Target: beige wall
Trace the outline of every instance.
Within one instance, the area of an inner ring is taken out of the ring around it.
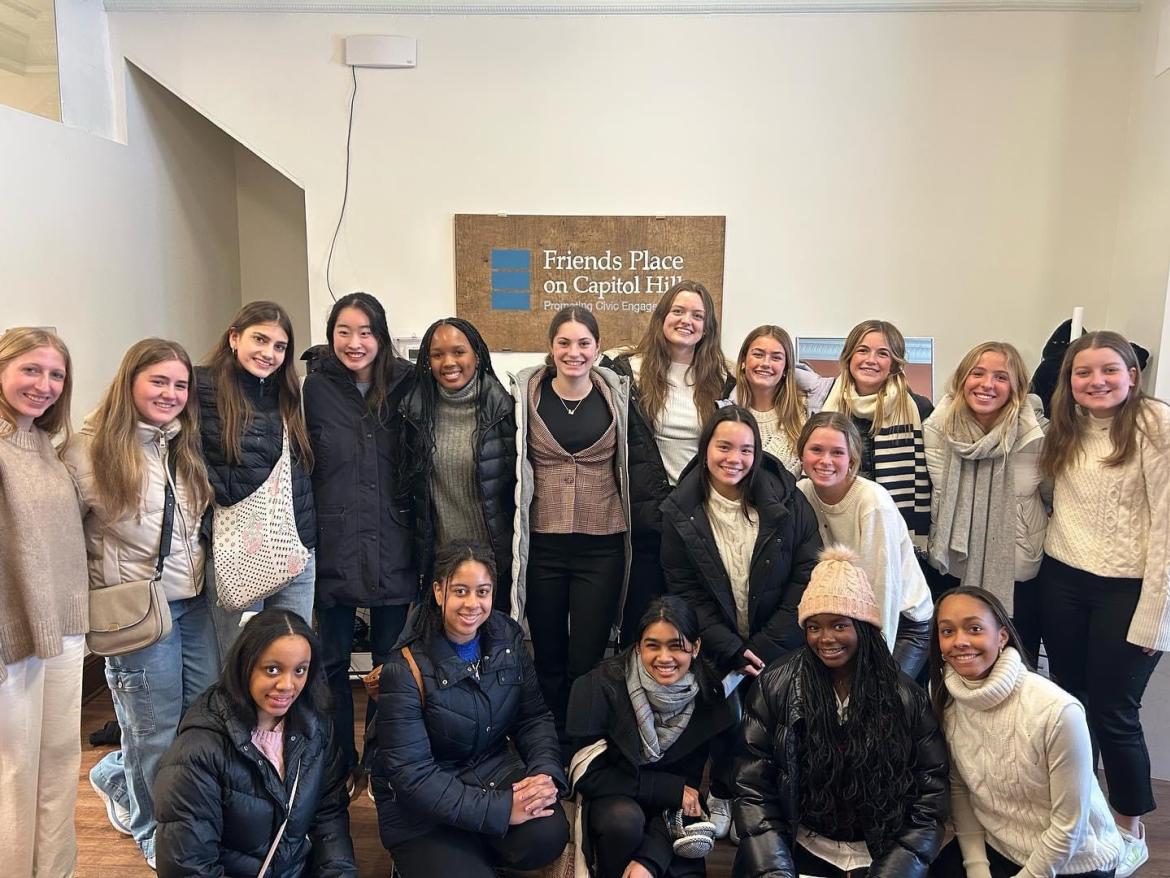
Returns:
[[[146,77],[130,74],[125,97],[129,142],[125,146],[52,122],[0,107],[0,143],[4,143],[0,174],[5,209],[0,210],[0,234],[4,255],[0,262],[0,325],[55,325],[71,348],[75,366],[74,425],[98,400],[128,345],[147,335],[171,336],[185,344],[194,358],[200,358],[239,304],[239,274],[235,169],[231,145],[220,132]]]
[[[897,321],[907,334],[936,336],[939,369],[948,370],[971,344],[1006,334],[1034,361],[1052,328],[1080,301],[1109,288],[1131,87],[1136,15],[1058,12],[689,17],[405,17],[305,15],[110,15],[115,52],[124,52],[305,188],[311,304],[316,339],[329,302],[323,269],[341,198],[350,74],[337,55],[344,34],[401,32],[420,38],[417,70],[360,70],[350,203],[335,257],[334,289],[365,288],[385,298],[396,333],[416,332],[453,308],[452,215],[457,212],[627,213],[718,213],[727,215],[725,349],[734,350],[746,329],[767,318],[802,334],[843,334],[854,321],[877,314]]]

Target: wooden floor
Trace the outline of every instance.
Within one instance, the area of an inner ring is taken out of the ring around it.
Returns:
[[[93,748],[88,745],[87,735],[113,717],[113,710],[108,691],[104,689],[84,705],[82,713],[82,758],[76,814],[79,852],[79,862],[75,878],[153,878],[154,874],[145,864],[131,838],[118,833],[109,825],[104,807],[88,784],[88,772],[109,748]],[[390,878],[390,858],[378,840],[376,814],[373,803],[364,794],[356,797],[351,806],[351,828],[360,875],[365,878]],[[1164,809],[1150,814],[1145,821],[1151,856],[1149,861],[1136,875],[1140,878],[1170,878],[1170,782],[1155,781],[1155,792]],[[707,859],[709,878],[729,878],[735,849],[724,840]],[[364,722],[365,697],[358,698],[355,687],[355,725],[360,729]]]

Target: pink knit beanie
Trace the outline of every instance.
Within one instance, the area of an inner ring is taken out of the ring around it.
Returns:
[[[853,551],[843,545],[830,545],[823,550],[798,607],[798,622],[802,627],[808,618],[820,614],[839,615],[870,623],[880,629],[882,622],[881,613],[866,574],[858,565],[859,558]]]

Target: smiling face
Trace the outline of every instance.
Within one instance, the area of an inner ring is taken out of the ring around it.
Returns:
[[[845,434],[838,430],[827,427],[818,427],[811,432],[801,454],[802,469],[812,482],[818,497],[831,505],[840,501],[848,491],[853,478],[853,472],[848,443]]]
[[[675,627],[664,620],[658,620],[644,630],[636,647],[641,664],[659,685],[669,685],[677,682],[690,671],[693,662],[699,651],[700,641],[693,643],[688,642]]]
[[[379,350],[379,345],[369,318],[363,310],[353,305],[342,309],[338,314],[334,327],[332,343],[335,357],[354,373],[355,380],[364,382],[371,380],[373,364]]]
[[[854,622],[850,617],[827,613],[810,616],[804,623],[806,642],[809,648],[824,665],[832,671],[842,671],[848,667],[856,655],[858,647],[858,635]]]
[[[738,499],[740,495],[739,485],[751,469],[755,456],[755,438],[751,427],[746,423],[734,421],[724,421],[715,428],[707,447],[706,466],[711,487],[721,495],[730,499]]]
[[[987,351],[981,355],[964,380],[962,387],[963,398],[969,410],[985,432],[995,424],[1004,408],[1011,400],[1013,393],[1011,376],[1005,355],[996,351]]]
[[[871,331],[864,335],[850,356],[849,369],[859,395],[870,395],[878,392],[883,386],[890,374],[894,360],[886,336],[880,331]]]
[[[683,291],[676,294],[672,303],[663,320],[663,334],[672,351],[672,359],[677,362],[690,362],[695,348],[702,339],[707,316],[702,297],[695,292]]]
[[[0,395],[12,410],[16,419],[16,426],[23,430],[31,429],[35,420],[43,415],[61,397],[66,379],[66,364],[63,356],[56,348],[49,346],[40,346],[10,360],[0,372]]]
[[[273,640],[258,659],[252,670],[249,682],[249,691],[257,709],[257,725],[260,730],[270,731],[282,719],[305,687],[312,657],[310,645],[304,637],[290,634]]]
[[[588,374],[597,357],[599,348],[597,341],[588,327],[581,323],[569,320],[562,323],[557,327],[550,346],[550,355],[558,375],[568,380],[578,379]]]
[[[441,608],[444,630],[447,638],[456,643],[464,643],[473,639],[479,628],[488,618],[492,610],[493,583],[486,567],[478,561],[464,561],[444,583],[433,582],[433,593],[435,601]]]
[[[429,355],[432,374],[439,386],[451,391],[461,390],[474,378],[477,365],[476,356],[469,341],[463,332],[452,326],[445,324],[438,327],[433,334],[429,349]]]
[[[139,370],[134,377],[131,390],[132,399],[139,418],[144,422],[156,427],[162,427],[172,422],[185,408],[189,397],[190,375],[187,366],[179,360],[169,360],[147,366]]]
[[[760,336],[751,341],[743,361],[739,365],[754,396],[766,394],[770,397],[774,393],[784,376],[787,363],[784,347],[779,341],[769,336]]]
[[[1124,404],[1138,379],[1137,370],[1126,366],[1120,354],[1110,347],[1084,349],[1074,356],[1070,379],[1072,398],[1091,415],[1098,418],[1112,417]]]
[[[938,607],[937,632],[942,659],[959,675],[970,680],[982,679],[989,674],[1003,648],[1009,643],[1008,630],[1000,626],[989,606],[981,600],[966,594],[955,594],[944,599]]]
[[[257,378],[265,379],[271,376],[281,368],[287,354],[288,344],[288,335],[278,322],[266,322],[251,325],[239,331],[233,329],[229,334],[229,342],[235,353],[237,360],[244,369]]]

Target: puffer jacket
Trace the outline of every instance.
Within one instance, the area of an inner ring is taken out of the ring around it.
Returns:
[[[513,577],[510,610],[513,619],[523,619],[526,600],[526,580],[530,541],[530,513],[535,494],[535,475],[527,447],[529,423],[528,390],[534,377],[543,372],[545,366],[534,366],[509,376],[512,394],[515,400],[516,446],[520,451],[517,457],[516,511],[514,528]],[[629,487],[628,434],[629,380],[604,367],[593,371],[606,384],[611,394],[616,415],[615,446],[613,466],[616,483],[620,494],[625,524],[624,540],[625,560],[624,576],[615,624],[620,629],[632,557],[631,536],[631,513]]]
[[[702,481],[706,476],[705,465],[696,458],[684,471],[678,487],[662,505],[663,520],[662,563],[667,590],[684,598],[696,612],[701,628],[704,652],[722,674],[745,666],[744,650],[748,648],[767,664],[805,643],[797,619],[797,608],[822,546],[816,516],[792,477],[775,458],[764,454],[759,463],[750,503],[759,517],[759,529],[750,565],[748,621],[750,635],[745,639],[738,633],[735,603],[730,582],[703,504]]]
[[[472,450],[475,456],[482,511],[495,558],[497,576],[496,593],[498,598],[506,597],[510,592],[513,541],[512,532],[515,503],[516,458],[514,408],[512,397],[494,375],[483,374],[480,379],[487,382],[482,405],[477,412],[477,428],[475,446]],[[424,424],[422,393],[416,385],[402,402],[404,461],[420,461],[423,465],[414,470],[414,478],[408,486],[414,504],[415,556],[424,590],[430,586],[436,548],[436,511],[434,507],[432,475],[434,450],[433,421]]]
[[[371,779],[376,800],[382,844],[388,849],[442,825],[501,838],[508,830],[512,801],[511,783],[526,775],[547,774],[563,794],[568,790],[552,715],[545,706],[520,626],[501,612],[493,612],[479,629],[481,656],[478,680],[472,667],[460,659],[442,633],[427,637],[416,629],[403,637],[382,670],[377,725],[378,748]],[[425,708],[421,705],[420,692],[400,648],[408,645],[420,671],[425,693]]]
[[[655,763],[644,763],[638,724],[626,684],[626,667],[631,653],[624,652],[605,660],[573,684],[567,715],[567,733],[584,744],[602,738],[608,743],[605,751],[592,761],[574,786],[587,810],[581,825],[587,826],[590,800],[608,796],[623,796],[633,799],[648,810],[658,811],[681,808],[684,785],[699,790],[712,740],[733,725],[736,719],[719,683],[699,672],[700,689],[691,718],[683,732]],[[663,820],[649,822],[643,841],[632,857],[658,875],[665,875],[675,854]],[[587,839],[587,858],[591,860],[592,839]]]
[[[178,434],[182,426],[176,421],[162,429],[139,421],[136,432],[144,460],[143,481],[138,506],[113,518],[107,513],[95,483],[91,451],[95,435],[91,415],[66,446],[63,459],[77,486],[81,501],[91,590],[154,577],[159,552],[165,499],[165,486],[170,477],[167,468],[168,445]],[[196,507],[184,481],[178,480],[172,484],[176,499],[170,552],[165,561],[161,581],[166,599],[172,601],[194,597],[202,591],[205,554],[199,537],[203,509]]]
[[[401,400],[414,381],[410,363],[398,359],[380,420],[369,411],[352,373],[329,349],[310,363],[303,389],[305,417],[315,461],[312,476],[318,531],[316,566],[316,606],[378,607],[411,603],[417,595],[418,579],[415,567],[410,503],[397,483]]]
[[[204,456],[217,506],[230,506],[246,498],[262,485],[280,459],[284,427],[279,406],[277,389],[272,379],[259,379],[237,365],[234,374],[253,410],[253,417],[244,429],[241,441],[241,461],[235,465],[227,462],[222,439],[222,428],[217,406],[215,381],[207,366],[195,367],[200,413],[200,429]],[[318,540],[311,480],[298,459],[295,447],[290,447],[294,509],[299,538],[306,548],[314,548]]]
[[[1043,555],[1043,546],[1049,519],[1048,507],[1051,501],[1051,484],[1044,479],[1040,466],[1046,420],[1043,415],[1039,398],[1029,393],[1018,415],[1019,423],[1016,442],[1010,452],[1015,508],[1015,582],[1031,581],[1037,575]],[[923,432],[926,461],[932,485],[931,517],[931,536],[933,540],[938,504],[955,501],[942,496],[943,469],[950,448],[942,427],[953,399],[948,394],[923,424]],[[964,564],[951,552],[950,571],[951,575],[962,578]]]
[[[231,710],[226,696],[217,683],[198,698],[182,721],[176,739],[162,759],[153,789],[155,810],[157,871],[160,878],[211,878],[256,876],[283,820],[289,819],[268,874],[272,878],[356,878],[357,874],[349,829],[346,763],[332,735],[332,723],[307,713],[304,728],[287,728],[284,747],[285,777],[282,781],[273,766],[251,741],[251,731]],[[299,781],[290,812],[289,798],[299,766]]]
[[[792,853],[800,820],[799,794],[800,786],[799,754],[807,709],[801,691],[801,670],[805,662],[819,661],[803,648],[784,661],[766,669],[751,689],[742,724],[740,752],[736,762],[733,816],[740,841],[734,874],[746,878],[797,878]],[[900,675],[898,689],[913,744],[912,765],[916,787],[908,800],[902,831],[892,840],[893,844],[869,869],[869,878],[924,878],[940,849],[949,812],[949,760],[945,742],[924,692],[905,675]],[[872,735],[883,736],[883,729],[871,729]]]

